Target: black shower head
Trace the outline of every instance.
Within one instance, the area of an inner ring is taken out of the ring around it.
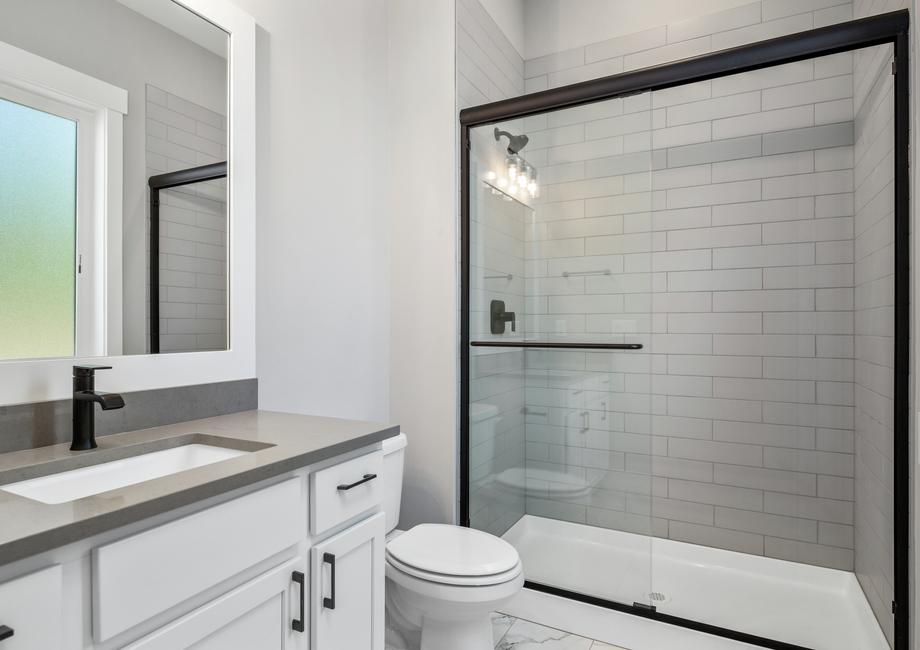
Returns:
[[[509,140],[507,150],[509,154],[517,154],[528,144],[529,140],[528,136],[523,134],[519,135],[513,135],[507,131],[503,131],[496,127],[494,131],[494,136],[496,141],[500,140],[501,136],[506,136]]]

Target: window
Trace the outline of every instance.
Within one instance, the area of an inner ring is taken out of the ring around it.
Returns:
[[[77,121],[0,97],[0,306],[0,358],[24,358],[73,356],[75,351],[75,275],[77,207]]]
[[[126,92],[0,42],[0,49],[10,68],[0,72],[0,312],[0,360],[100,356],[121,351],[120,312],[108,319],[106,305],[120,308],[122,120],[127,102]]]

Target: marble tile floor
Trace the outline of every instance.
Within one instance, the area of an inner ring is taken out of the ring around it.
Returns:
[[[541,625],[537,623],[498,613],[494,613],[492,619],[495,650],[628,650],[623,648]],[[386,644],[386,650],[413,650],[388,626]]]

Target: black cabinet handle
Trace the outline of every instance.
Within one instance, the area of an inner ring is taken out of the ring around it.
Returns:
[[[304,594],[305,590],[304,575],[301,571],[294,571],[292,574],[292,580],[300,586],[300,595],[299,618],[292,621],[292,629],[299,632],[303,633],[305,629],[304,623],[305,617],[305,598]]]
[[[336,567],[336,558],[334,554],[330,553],[323,553],[323,562],[329,564],[331,568],[331,597],[323,597],[323,607],[329,609],[334,610],[336,606],[336,579],[335,575]]]
[[[353,483],[349,484],[341,484],[337,486],[337,490],[342,491],[346,491],[377,478],[377,474],[365,474],[361,479]]]
[[[14,636],[14,630],[6,625],[0,625],[0,642],[13,636]]]

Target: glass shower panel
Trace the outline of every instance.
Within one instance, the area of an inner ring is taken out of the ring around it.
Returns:
[[[659,612],[809,648],[884,648],[891,637],[891,493],[893,292],[893,114],[890,46],[879,46],[653,92],[653,158],[663,164],[652,173],[652,191],[661,194],[653,213],[655,287],[653,304],[652,449],[653,603]],[[862,589],[834,589],[854,578]]]
[[[470,420],[470,498],[469,509],[472,527],[501,536],[525,514],[525,491],[501,489],[497,476],[524,477],[524,354],[521,348],[470,347]],[[504,313],[514,314],[516,320],[524,317],[525,228],[531,219],[531,207],[481,181],[472,183],[470,189],[470,337],[473,342],[501,338],[491,333],[490,304],[501,300]],[[503,322],[508,338],[521,338],[524,329],[516,322]],[[472,175],[475,179],[478,170],[495,168],[487,159],[477,160],[475,153]]]
[[[470,177],[471,258],[470,357],[471,514],[474,526],[502,535],[520,551],[528,581],[629,605],[649,603],[651,560],[650,474],[652,401],[649,390],[652,369],[651,308],[656,279],[650,257],[656,244],[650,226],[655,195],[650,185],[652,122],[649,92],[472,129]],[[492,376],[480,373],[483,365],[496,369]],[[476,440],[491,440],[477,451]]]

